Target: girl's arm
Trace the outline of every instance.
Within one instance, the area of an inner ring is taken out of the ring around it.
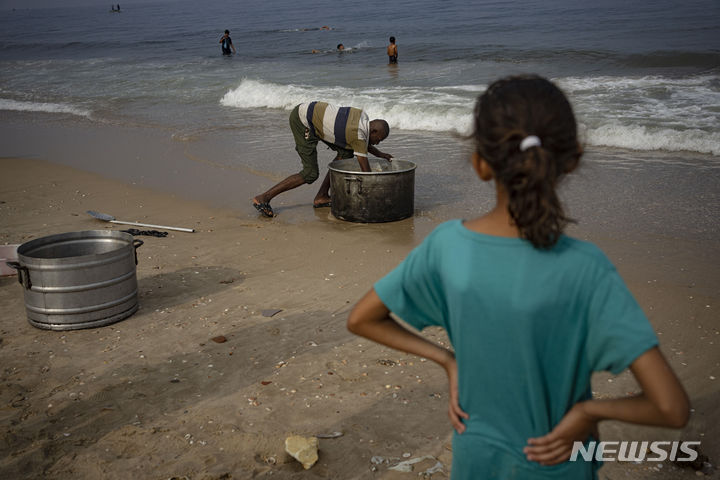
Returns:
[[[405,328],[389,316],[390,312],[372,288],[355,306],[348,317],[347,326],[351,332],[392,348],[429,359],[437,363],[445,369],[449,380],[450,397],[448,415],[453,426],[459,434],[466,430],[461,418],[466,419],[470,416],[460,408],[458,401],[458,383],[457,366],[453,352],[427,340],[423,337]]]
[[[546,465],[556,464],[566,461],[570,456],[574,441],[584,441],[600,420],[617,420],[639,424],[680,428],[686,424],[689,418],[689,401],[686,393],[673,371],[657,347],[653,347],[640,356],[631,364],[630,369],[641,387],[642,393],[636,396],[606,400],[592,400],[576,403],[550,433],[542,437],[529,439],[524,451],[528,459]]]

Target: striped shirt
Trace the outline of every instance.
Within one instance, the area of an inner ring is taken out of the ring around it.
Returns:
[[[367,114],[361,109],[350,107],[337,107],[324,102],[300,103],[298,112],[301,122],[310,130],[312,134],[326,142],[348,149],[352,149],[356,156],[367,157],[369,137],[369,119]]]

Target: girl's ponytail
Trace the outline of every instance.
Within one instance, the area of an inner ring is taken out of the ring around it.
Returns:
[[[548,248],[555,244],[568,222],[559,199],[555,190],[556,167],[550,153],[539,146],[520,153],[520,168],[512,175],[512,179],[506,186],[509,196],[509,213],[525,239],[529,240],[538,248]]]

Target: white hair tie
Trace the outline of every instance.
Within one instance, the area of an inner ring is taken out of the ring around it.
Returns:
[[[532,147],[538,147],[542,145],[540,138],[534,135],[531,135],[524,138],[521,142],[519,148],[522,153]]]

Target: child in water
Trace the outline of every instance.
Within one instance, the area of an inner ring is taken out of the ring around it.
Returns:
[[[658,348],[658,340],[649,322],[610,261],[595,245],[562,234],[568,220],[556,192],[559,181],[577,167],[581,155],[572,108],[565,96],[553,83],[533,75],[496,80],[479,98],[475,107],[472,164],[481,181],[495,180],[496,206],[488,213],[470,220],[453,220],[439,225],[402,263],[381,280],[356,304],[347,321],[350,331],[393,348],[433,360],[445,369],[449,382],[449,417],[454,428],[452,480],[501,479],[596,479],[598,464],[581,458],[569,462],[574,442],[596,440],[598,422],[610,419],[649,425],[684,427],[689,417],[689,402],[682,386]],[[636,395],[613,399],[592,399],[591,373],[605,370],[617,374],[629,367],[643,392]],[[442,326],[447,332],[454,351],[440,347],[401,325],[390,316],[391,312],[413,327]]]
[[[237,52],[236,51],[229,34],[229,30],[226,29],[223,35],[219,41],[221,44],[222,54],[227,56]]]
[[[389,39],[390,44],[387,47],[387,54],[389,58],[389,64],[397,64],[398,60],[398,51],[395,38],[393,35]]]

